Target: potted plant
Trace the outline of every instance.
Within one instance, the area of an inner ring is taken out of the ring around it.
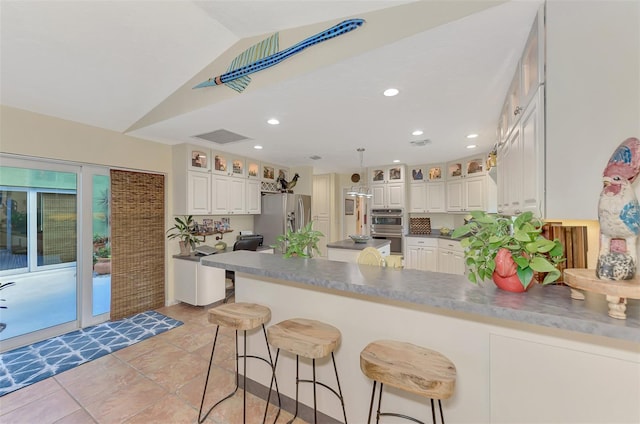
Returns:
[[[529,288],[534,276],[534,272],[546,273],[542,284],[549,284],[559,279],[561,274],[557,267],[563,260],[563,247],[559,240],[548,240],[541,235],[543,223],[541,219],[536,217],[530,212],[525,212],[514,218],[499,216],[473,210],[471,220],[463,226],[456,228],[452,234],[454,238],[462,237],[461,244],[465,249],[465,257],[469,280],[474,283],[492,278],[498,287],[512,291],[524,291]]]
[[[167,230],[167,239],[173,239],[178,238],[180,247],[180,256],[189,256],[192,248],[195,249],[196,245],[201,242],[195,231],[195,222],[192,215],[182,217],[175,217],[175,222],[174,226]]]
[[[111,273],[111,249],[109,245],[104,247],[100,247],[94,254],[94,271],[99,275],[105,275]]]
[[[284,257],[288,258],[292,256],[296,256],[306,258],[312,257],[314,252],[320,254],[320,253],[317,243],[324,234],[319,231],[312,229],[313,225],[313,221],[311,221],[298,231],[288,230],[285,234],[281,235],[276,238],[276,244],[269,246],[280,250],[284,253]]]

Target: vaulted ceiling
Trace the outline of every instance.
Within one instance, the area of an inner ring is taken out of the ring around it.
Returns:
[[[356,148],[365,147],[364,165],[379,165],[397,159],[408,164],[437,162],[468,155],[466,134],[478,132],[477,149],[487,152],[495,142],[495,131],[502,102],[541,1],[295,1],[5,1],[0,2],[1,68],[0,100],[2,104],[168,144],[193,143],[286,166],[313,166],[317,172],[352,172],[360,166]],[[251,75],[252,83],[240,94],[223,85],[193,90],[195,84],[225,72],[232,59],[246,48],[279,31],[281,50],[350,17],[367,20],[361,28],[314,46],[269,69]],[[193,136],[218,130],[230,131],[247,139],[223,145],[198,139]],[[388,98],[381,94],[389,86],[401,90],[399,95]],[[427,139],[431,142],[419,148],[409,142]],[[267,125],[268,118],[278,118],[280,126]],[[423,129],[424,135],[411,136],[414,129]]]

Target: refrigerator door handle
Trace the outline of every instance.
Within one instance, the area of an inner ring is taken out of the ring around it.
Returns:
[[[298,211],[297,215],[298,221],[298,229],[301,230],[304,225],[305,221],[304,212],[304,205],[301,197],[298,197]]]

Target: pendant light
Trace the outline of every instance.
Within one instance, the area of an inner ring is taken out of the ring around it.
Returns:
[[[353,197],[358,197],[371,198],[373,197],[367,184],[366,183],[366,178],[360,180],[362,183],[356,186],[352,186],[346,194]],[[361,175],[365,175],[363,163],[363,156],[365,149],[363,148],[358,148],[357,151],[360,157],[360,161]]]

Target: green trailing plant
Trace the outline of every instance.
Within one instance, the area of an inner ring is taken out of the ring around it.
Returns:
[[[111,250],[110,246],[106,246],[98,249],[98,250],[96,253],[96,257],[101,258],[110,258],[111,256]]]
[[[285,259],[294,256],[308,258],[312,256],[314,252],[320,255],[320,251],[317,244],[324,235],[321,231],[313,230],[313,221],[311,221],[298,231],[288,230],[285,234],[281,235],[276,238],[276,244],[269,246],[283,251]]]
[[[194,249],[201,241],[196,234],[195,229],[195,222],[192,215],[182,217],[175,217],[175,221],[174,226],[167,230],[167,239],[177,239],[187,245]]]
[[[501,249],[506,249],[511,253],[511,257],[517,266],[517,275],[524,288],[528,287],[533,278],[534,272],[546,273],[542,284],[549,284],[559,279],[561,274],[557,266],[564,261],[563,254],[563,247],[558,239],[549,240],[541,235],[544,223],[541,219],[534,216],[532,212],[525,212],[519,215],[515,219],[486,213],[481,211],[473,211],[471,220],[463,226],[456,228],[452,234],[453,238],[462,238],[461,244],[465,251],[465,260],[468,270],[468,277],[471,282],[476,283],[491,278],[496,268],[496,256]]]

